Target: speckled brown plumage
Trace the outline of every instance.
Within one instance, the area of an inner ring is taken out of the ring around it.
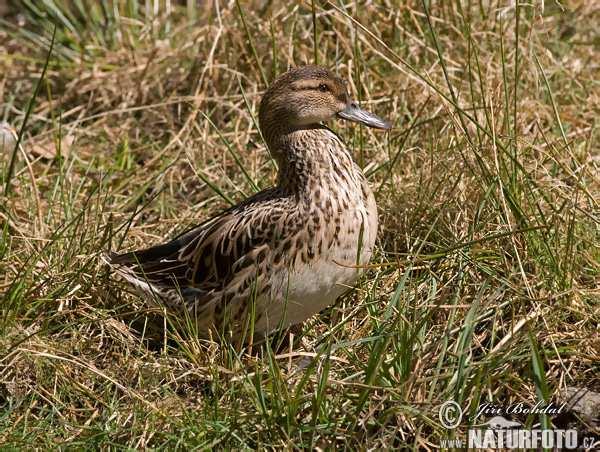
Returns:
[[[354,283],[360,273],[355,264],[369,262],[377,230],[377,211],[374,198],[363,174],[338,136],[320,123],[336,116],[378,128],[390,128],[388,123],[360,109],[350,101],[344,82],[325,68],[305,65],[285,73],[273,83],[261,101],[259,116],[261,130],[279,167],[278,186],[263,191],[165,244],[139,251],[110,256],[109,263],[126,279],[151,298],[160,300],[170,308],[187,310],[197,323],[199,334],[230,332],[236,340],[247,331],[252,319],[255,335],[265,335],[276,329],[299,323],[328,306]]]

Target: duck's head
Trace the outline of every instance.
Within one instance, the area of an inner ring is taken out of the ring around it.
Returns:
[[[305,128],[337,117],[343,119],[363,124],[369,127],[380,129],[391,129],[391,124],[381,118],[358,107],[357,103],[352,100],[348,93],[346,82],[325,68],[318,66],[301,66],[292,69],[282,75],[274,81],[264,95],[260,104],[259,119],[262,133],[278,130]]]

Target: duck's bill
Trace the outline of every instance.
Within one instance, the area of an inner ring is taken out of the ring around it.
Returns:
[[[377,116],[358,107],[356,104],[353,103],[348,105],[345,109],[337,113],[337,116],[343,119],[363,124],[369,127],[386,130],[392,127],[391,123]]]

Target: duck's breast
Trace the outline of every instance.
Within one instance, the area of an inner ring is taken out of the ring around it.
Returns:
[[[346,198],[339,196],[331,202],[333,214],[322,213],[321,220],[312,235],[306,234],[315,216],[313,212],[306,217],[306,230],[300,232],[300,236],[295,250],[290,250],[290,266],[281,269],[273,274],[270,295],[263,302],[264,311],[257,320],[256,330],[267,332],[277,328],[300,323],[334,303],[337,298],[353,286],[371,257],[377,232],[377,210],[374,197],[361,173],[359,183],[351,192],[352,196]],[[324,201],[323,206],[330,205]]]

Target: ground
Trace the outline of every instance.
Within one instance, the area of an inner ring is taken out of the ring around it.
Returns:
[[[596,2],[308,2],[106,2],[51,0],[37,3],[14,0],[0,6],[0,117],[20,135],[20,147],[0,145],[0,445],[45,447],[180,448],[438,448],[446,438],[463,438],[468,426],[490,418],[476,416],[479,405],[560,403],[568,387],[600,390],[600,144],[598,140],[600,13]],[[379,239],[366,277],[335,305],[303,324],[300,336],[285,349],[236,350],[224,343],[200,341],[188,324],[149,307],[101,263],[105,250],[127,250],[158,243],[274,183],[276,170],[256,126],[257,105],[267,84],[290,66],[319,62],[350,80],[350,89],[366,108],[393,121],[394,129],[387,134],[336,121],[330,124],[352,148],[376,195],[380,218]],[[560,415],[513,415],[508,418],[529,426],[539,423],[598,435],[597,425],[572,410]],[[457,429],[447,429],[437,414],[446,401],[455,401],[465,414]]]

